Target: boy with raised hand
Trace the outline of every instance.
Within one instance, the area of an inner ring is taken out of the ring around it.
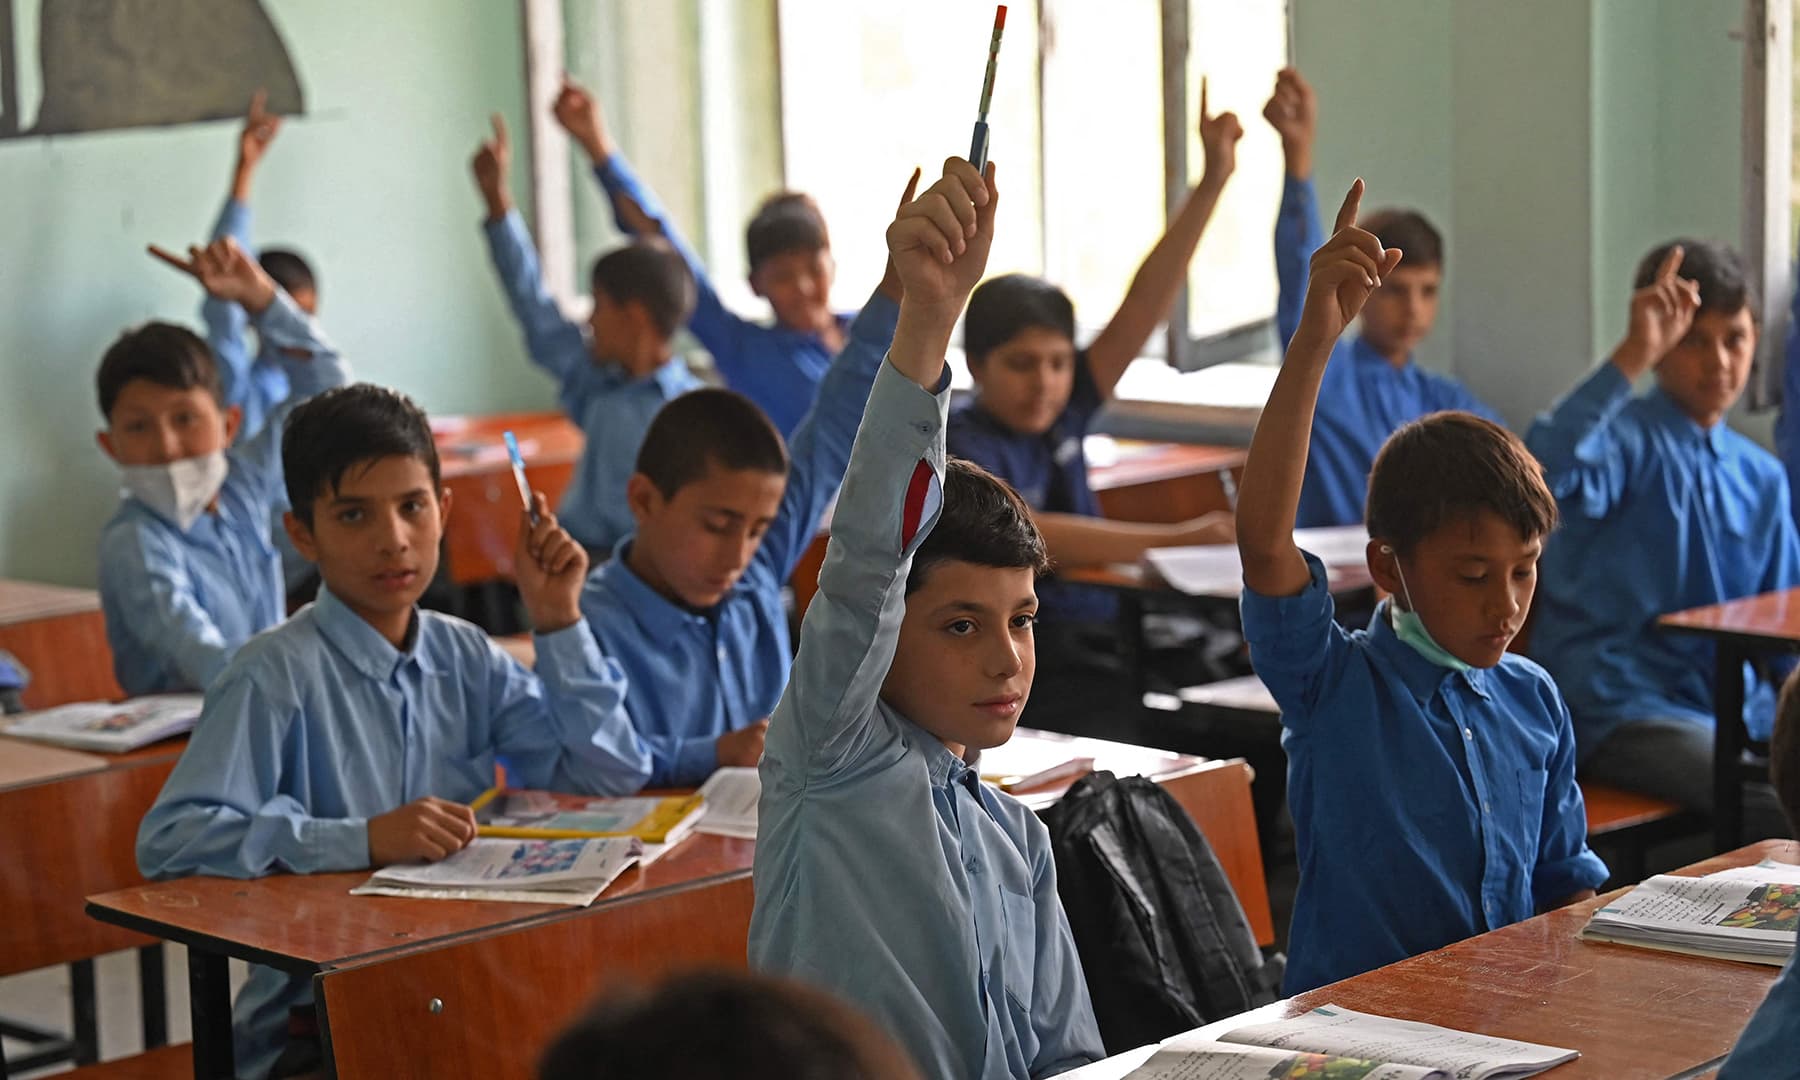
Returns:
[[[1800,542],[1792,519],[1787,479],[1778,460],[1723,422],[1745,386],[1758,342],[1754,299],[1742,259],[1722,245],[1686,239],[1660,245],[1639,262],[1626,335],[1611,354],[1533,424],[1527,439],[1559,501],[1565,527],[1548,546],[1543,565],[1544,598],[1531,648],[1558,680],[1573,712],[1583,775],[1709,813],[1713,807],[1714,646],[1705,639],[1662,633],[1655,624],[1659,615],[1800,585]],[[1785,834],[1786,823],[1766,785],[1748,785],[1745,794],[1746,824],[1757,837]],[[1767,738],[1774,706],[1773,684],[1748,669],[1744,722],[1754,738]],[[1654,370],[1656,387],[1634,397],[1633,382]]]
[[[1567,709],[1548,674],[1505,649],[1529,613],[1540,550],[1556,521],[1555,504],[1537,465],[1516,438],[1490,421],[1460,412],[1437,413],[1405,425],[1387,439],[1373,465],[1368,495],[1369,570],[1388,595],[1366,629],[1348,633],[1337,624],[1323,564],[1294,544],[1293,530],[1305,474],[1314,409],[1330,366],[1345,359],[1334,344],[1398,267],[1403,254],[1356,224],[1363,186],[1359,179],[1345,198],[1332,239],[1314,254],[1305,306],[1250,448],[1236,519],[1245,580],[1241,614],[1253,666],[1280,705],[1300,868],[1284,993],[1297,993],[1469,937],[1591,895],[1607,870],[1586,845],[1585,811],[1575,779],[1575,740]]]
[[[190,249],[191,260],[168,259],[198,279],[214,302],[241,310],[262,339],[262,363],[279,366],[290,392],[257,433],[240,442],[242,410],[225,404],[220,365],[204,341],[183,327],[153,322],[126,332],[106,351],[96,377],[99,405],[108,425],[97,437],[101,448],[122,467],[125,496],[99,537],[100,593],[117,679],[128,695],[205,689],[237,649],[253,635],[279,622],[285,613],[281,561],[270,536],[273,513],[284,501],[279,446],[282,419],[293,405],[319,391],[348,381],[348,370],[314,321],[232,239]]]
[[[596,555],[607,552],[634,528],[625,488],[651,420],[668,401],[703,384],[674,353],[671,339],[693,310],[696,288],[680,254],[656,239],[641,239],[597,258],[591,270],[592,308],[585,328],[568,319],[543,283],[537,251],[507,187],[512,152],[503,119],[493,116],[494,138],[484,142],[471,164],[488,212],[483,228],[497,274],[522,331],[530,359],[558,380],[560,404],[585,436],[584,449],[559,509],[567,530]]]
[[[154,879],[199,873],[235,877],[356,870],[399,862],[438,860],[462,848],[476,833],[468,803],[494,782],[496,757],[505,756],[510,782],[521,787],[606,795],[634,791],[647,767],[647,754],[617,708],[622,691],[616,669],[601,657],[578,609],[587,557],[535,494],[532,516],[522,511],[516,565],[521,598],[536,631],[537,674],[526,671],[476,626],[416,606],[436,570],[442,529],[450,508],[427,418],[411,401],[390,390],[361,383],[322,394],[294,412],[283,439],[291,539],[318,566],[323,583],[316,601],[242,649],[211,688],[191,742],[139,829],[139,869]],[[282,1048],[290,1009],[310,1006],[311,980],[255,966],[233,1009],[239,1074],[264,1076]]]
[[[1417,367],[1412,354],[1435,324],[1444,270],[1443,241],[1437,230],[1416,210],[1393,208],[1371,212],[1362,225],[1407,253],[1406,259],[1367,300],[1358,333],[1340,338],[1318,397],[1297,522],[1300,527],[1352,525],[1362,521],[1369,473],[1379,449],[1390,434],[1408,422],[1441,410],[1462,410],[1498,422],[1499,418],[1454,378]],[[1264,116],[1281,138],[1288,169],[1275,231],[1275,254],[1279,285],[1277,325],[1283,350],[1297,330],[1307,290],[1308,259],[1323,241],[1312,174],[1318,103],[1314,91],[1295,68],[1281,70]]]
[[[817,596],[808,610],[793,676],[770,724],[766,747],[749,955],[752,965],[817,983],[872,1013],[933,1077],[1047,1077],[1104,1056],[1082,970],[1060,901],[1047,830],[1024,805],[979,781],[979,753],[1010,738],[1034,676],[1035,577],[1047,565],[1042,540],[1017,494],[976,465],[945,459],[948,381],[944,357],[959,314],[988,257],[997,202],[991,165],[984,179],[964,160],[950,159],[938,184],[898,213],[887,242],[905,290],[892,348],[872,391],[840,499]]]
[[[613,207],[618,228],[632,236],[661,235],[681,253],[696,280],[699,294],[687,327],[709,352],[726,384],[759,405],[786,439],[793,437],[834,357],[846,346],[853,316],[833,312],[829,303],[835,272],[826,225],[816,203],[806,195],[787,191],[767,198],[749,224],[746,235],[752,290],[770,303],[776,323],[770,327],[738,316],[722,305],[701,259],[678,233],[651,191],[637,178],[611,140],[598,103],[589,91],[566,79],[553,107],[554,117],[589,157],[596,177]]]

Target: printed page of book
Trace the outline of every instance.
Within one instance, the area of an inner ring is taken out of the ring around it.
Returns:
[[[1197,1043],[1177,1048],[1178,1037],[1160,1048],[1145,1065],[1128,1074],[1125,1080],[1267,1080],[1271,1078],[1318,1078],[1322,1080],[1440,1080],[1448,1075],[1440,1070],[1309,1053],[1216,1043]]]
[[[716,770],[698,791],[705,801],[705,811],[694,831],[752,840],[756,838],[761,787],[757,769],[753,767],[725,767]]]
[[[1641,935],[1689,944],[1715,943],[1729,949],[1761,955],[1792,954],[1800,921],[1800,875],[1779,871],[1757,877],[1721,877],[1687,878],[1657,875],[1595,912],[1589,923],[1589,931],[1609,936],[1623,932],[1635,938]]]
[[[1409,1021],[1365,1014],[1328,1004],[1297,1017],[1234,1029],[1221,1036],[1219,1041],[1296,1050],[1439,1069],[1470,1080],[1488,1080],[1529,1076],[1579,1056],[1577,1051],[1493,1037]],[[1172,1048],[1180,1042],[1179,1036],[1166,1045]]]
[[[95,702],[76,703],[18,715],[5,725],[5,734],[78,749],[122,753],[192,729],[200,714],[204,698],[198,694],[170,694],[138,698],[119,703]]]
[[[552,799],[541,801],[529,798],[542,793],[508,793],[495,813],[482,815],[481,824],[511,827],[602,833],[619,833],[631,830],[658,808],[663,800],[657,797],[627,797],[591,801],[579,810],[563,808]]]
[[[538,840],[479,838],[444,860],[427,864],[405,864],[385,867],[375,873],[372,882],[447,888],[489,888],[519,890],[584,886],[596,880],[609,882],[639,857],[641,843],[633,837],[568,840]]]

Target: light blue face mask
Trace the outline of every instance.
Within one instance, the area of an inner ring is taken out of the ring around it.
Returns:
[[[1390,602],[1389,609],[1391,626],[1397,638],[1435,665],[1459,672],[1467,672],[1473,667],[1447,651],[1432,638],[1415,609],[1397,555],[1394,564],[1396,573],[1399,577],[1408,610],[1400,610],[1398,606]],[[1386,554],[1393,555],[1393,548],[1384,545],[1381,550]]]

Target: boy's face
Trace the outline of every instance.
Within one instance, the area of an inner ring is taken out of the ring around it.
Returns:
[[[296,306],[309,316],[315,316],[318,311],[318,296],[315,289],[303,287],[289,293]]]
[[[1381,356],[1404,358],[1411,355],[1430,332],[1435,322],[1442,279],[1442,269],[1438,266],[1408,266],[1403,262],[1394,271],[1383,277],[1382,284],[1369,298],[1361,313],[1361,335]]]
[[[1399,561],[1400,573],[1395,572],[1395,556],[1382,552],[1382,539],[1371,539],[1367,562],[1378,585],[1399,600],[1408,597],[1432,638],[1444,649],[1472,667],[1490,668],[1498,664],[1527,618],[1537,581],[1537,563],[1542,551],[1542,538],[1527,539],[1495,513],[1485,507],[1472,515],[1449,520],[1419,541],[1411,553]]]
[[[593,303],[588,321],[590,350],[597,360],[610,363],[635,354],[637,329],[629,305],[616,302],[601,290],[595,289],[592,294]]]
[[[356,464],[346,471],[336,488],[314,496],[310,527],[289,512],[283,520],[298,552],[317,565],[321,578],[334,595],[369,622],[378,625],[412,609],[435,575],[439,556],[439,542],[450,507],[449,490],[437,491],[426,463],[414,456],[391,456]]]
[[[755,294],[769,302],[779,324],[790,329],[816,332],[831,325],[834,318],[829,302],[830,291],[835,277],[835,263],[828,248],[813,249],[794,249],[767,257],[751,271],[749,280]]]
[[[629,558],[632,569],[663,597],[692,609],[705,610],[717,604],[741,577],[778,512],[786,486],[786,475],[750,469],[730,469],[710,461],[704,474],[666,497],[645,474],[635,473],[628,482],[627,498],[638,527]]]
[[[1697,313],[1686,336],[1667,353],[1656,368],[1659,387],[1696,423],[1709,428],[1722,420],[1744,390],[1757,345],[1757,329],[1748,305],[1731,314],[1706,309]]]
[[[930,568],[923,583],[908,596],[893,660],[881,696],[909,719],[955,749],[987,749],[1009,740],[1029,696],[1035,671],[1034,621],[1038,605],[1034,572],[1028,568],[995,568],[949,559]]]
[[[178,389],[139,378],[126,383],[116,397],[108,421],[108,428],[98,433],[98,443],[120,466],[159,466],[190,458],[207,455],[230,446],[240,428],[241,412],[236,406],[224,409],[205,387]]]
[[[1044,327],[1028,327],[989,352],[981,361],[970,364],[970,374],[976,384],[982,408],[1007,427],[1022,434],[1037,435],[1047,432],[1069,403],[1075,375],[1076,353],[1074,343],[1060,332]]]

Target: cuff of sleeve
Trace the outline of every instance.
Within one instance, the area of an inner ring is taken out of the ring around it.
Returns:
[[[1580,853],[1570,858],[1540,863],[1533,873],[1535,898],[1538,908],[1543,909],[1560,902],[1580,890],[1600,887],[1610,875],[1603,861],[1591,850],[1584,848]]]
[[[480,227],[491,241],[501,239],[524,229],[524,223],[521,215],[516,206],[509,208],[502,217],[495,219],[483,216]]]
[[[931,447],[947,424],[950,378],[947,365],[942,369],[937,390],[928,393],[912,379],[899,371],[885,355],[870,391],[863,424],[873,432],[882,432],[897,449],[895,453],[915,458]]]
[[[1608,356],[1571,392],[1570,397],[1584,401],[1602,412],[1614,411],[1629,401],[1632,393],[1632,384]]]
[[[874,346],[878,350],[885,353],[892,341],[897,327],[899,303],[877,290],[870,297],[851,323],[850,337]]]
[[[594,175],[600,184],[609,191],[622,189],[636,198],[637,178],[624,159],[624,155],[615,150],[604,163],[593,165]]]
[[[365,818],[324,819],[311,818],[300,823],[299,840],[303,850],[309,854],[307,872],[327,872],[365,869],[370,866],[368,822]]]
[[[695,786],[718,769],[717,738],[707,737],[687,740],[681,743],[675,758],[673,782],[678,786]]]
[[[312,331],[310,317],[300,310],[287,291],[278,286],[273,300],[269,306],[251,320],[261,333],[281,345],[304,346],[310,351],[315,336]]]
[[[1315,197],[1315,187],[1312,177],[1298,178],[1291,175],[1285,175],[1284,180],[1283,197],[1285,202],[1312,201]]]
[[[1278,597],[1264,596],[1247,587],[1243,588],[1240,604],[1242,628],[1246,643],[1274,667],[1282,664],[1283,657],[1297,654],[1315,661],[1322,651],[1318,636],[1330,627],[1334,608],[1323,563],[1316,555],[1302,551],[1310,576],[1308,585],[1297,595]]]
[[[559,681],[567,674],[578,673],[597,676],[602,672],[603,662],[599,648],[584,617],[566,628],[549,633],[533,633],[537,672],[546,682]]]

